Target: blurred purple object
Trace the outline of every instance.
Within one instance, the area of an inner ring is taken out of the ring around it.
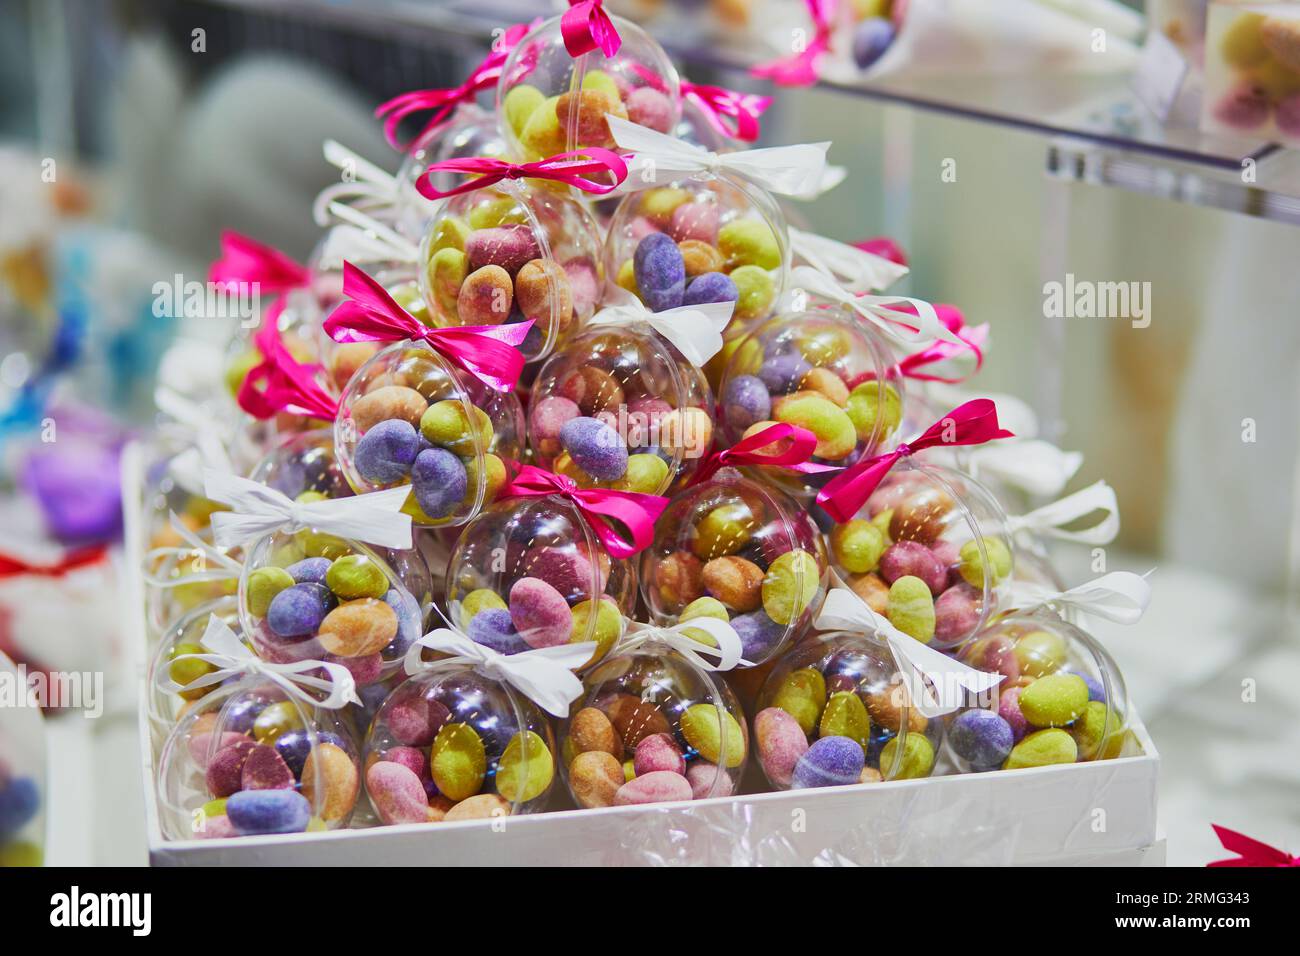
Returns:
[[[46,418],[51,424],[50,440],[32,444],[21,467],[22,486],[37,501],[50,534],[64,544],[100,543],[118,538],[122,530],[121,487],[119,468],[121,449],[126,437],[123,428],[110,416],[88,407],[63,404],[48,410]]]

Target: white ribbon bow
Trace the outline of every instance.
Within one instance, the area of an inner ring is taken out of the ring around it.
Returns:
[[[193,496],[202,497],[202,473],[205,468],[227,471],[234,469],[226,446],[233,441],[233,433],[226,423],[209,409],[164,384],[154,390],[154,403],[161,413],[171,419],[173,423],[164,425],[162,430],[175,433],[180,440],[189,442],[192,446],[174,456],[168,464],[168,472],[181,488]]]
[[[151,572],[146,572],[143,579],[147,585],[160,588],[172,588],[198,581],[236,580],[242,575],[242,564],[201,538],[181,522],[175,512],[171,512],[169,522],[172,529],[189,547],[167,546],[151,549],[145,556],[145,566],[151,568],[161,560],[169,557],[194,559],[203,563],[203,569],[174,577],[161,577]]]
[[[671,183],[703,173],[735,175],[770,192],[797,198],[815,198],[824,188],[828,142],[716,153],[607,113],[606,118],[612,136],[619,147],[634,153],[628,160],[628,174],[623,191]]]
[[[1044,439],[1017,439],[991,442],[968,450],[967,469],[970,475],[978,481],[989,475],[1000,482],[1015,487],[1040,498],[1058,497],[1082,465],[1083,455],[1078,452],[1066,452]],[[999,405],[999,419],[1002,410]]]
[[[350,497],[299,503],[263,484],[228,473],[207,470],[204,483],[206,498],[231,506],[234,511],[213,513],[211,521],[215,543],[223,547],[232,547],[278,531],[289,533],[312,529],[392,549],[405,550],[412,548],[411,517],[401,512],[411,490],[405,486]]]
[[[664,338],[671,342],[690,364],[701,367],[724,347],[722,335],[734,312],[735,302],[711,303],[684,306],[653,313],[638,299],[629,295],[625,301],[606,306],[589,319],[589,325],[646,323]]]
[[[440,628],[425,635],[411,645],[405,656],[404,668],[407,675],[433,671],[454,665],[466,664],[487,677],[509,684],[548,713],[561,718],[568,716],[570,703],[583,694],[583,682],[572,672],[588,662],[598,647],[597,642],[581,642],[534,649],[510,655],[504,655],[455,630]],[[423,661],[421,654],[424,647],[451,656],[433,661]]]
[[[1023,515],[1008,517],[1008,531],[1013,536],[1023,531],[1036,532],[1056,539],[1096,545],[1106,545],[1114,540],[1120,529],[1118,502],[1114,491],[1103,479],[1077,492]],[[1095,525],[1075,531],[1064,530],[1060,526],[1079,519],[1096,511],[1104,512],[1102,518]]]
[[[835,279],[842,288],[852,293],[865,293],[884,290],[910,272],[908,267],[851,245],[788,226],[792,254],[810,266]]]
[[[869,634],[884,640],[893,654],[911,698],[911,705],[926,718],[934,718],[964,707],[969,695],[980,695],[1000,684],[1004,676],[977,670],[925,645],[897,629],[885,618],[874,611],[853,591],[844,587],[836,587],[829,591],[814,626],[819,630],[839,630]]]
[[[289,695],[311,706],[335,710],[351,703],[360,704],[351,672],[341,664],[316,660],[307,660],[281,664],[264,661],[242,643],[232,630],[215,614],[211,614],[200,642],[210,653],[179,655],[173,661],[198,659],[217,668],[186,684],[179,684],[170,677],[170,667],[159,670],[154,680],[158,687],[168,693],[214,686],[229,678],[249,675],[268,679]],[[313,676],[313,671],[325,671],[326,677]],[[313,691],[324,692],[324,698],[319,698]]]
[[[329,205],[330,212],[342,222],[329,230],[321,250],[318,266],[322,269],[341,269],[344,261],[366,264],[395,262],[413,265],[419,261],[419,248],[392,228],[367,213],[342,203],[334,202]]]
[[[340,200],[350,203],[359,199],[374,207],[391,208],[399,198],[399,184],[395,177],[334,140],[328,139],[323,142],[323,153],[327,162],[344,172],[348,178],[323,188],[314,201],[312,213],[316,224],[323,228],[330,225],[334,205]]]
[[[1012,607],[1027,609],[1049,605],[1074,607],[1084,614],[1127,625],[1135,624],[1143,615],[1151,600],[1152,590],[1146,578],[1151,572],[1142,576],[1125,570],[1109,573],[1064,591],[1058,591],[1032,582],[1012,582],[1009,598]]]
[[[903,296],[882,296],[860,295],[844,288],[832,277],[809,265],[800,265],[792,269],[790,286],[784,297],[787,304],[802,291],[848,307],[876,327],[892,342],[901,347],[912,348],[927,346],[938,339],[966,347],[964,343],[941,323],[933,306],[925,301]],[[918,311],[915,315],[888,308],[903,303],[911,304]]]
[[[728,671],[742,664],[750,667],[750,662],[743,659],[743,643],[732,625],[717,618],[698,617],[669,626],[635,623],[628,628],[628,639],[618,647],[620,651],[626,651],[645,643],[655,642],[666,645],[679,653],[701,669],[708,671]],[[716,641],[716,647],[703,643],[686,632],[692,629],[703,631]]]

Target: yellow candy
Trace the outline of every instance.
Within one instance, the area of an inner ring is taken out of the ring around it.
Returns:
[[[541,90],[528,84],[520,84],[511,89],[504,98],[502,105],[507,122],[517,137],[521,136],[529,119],[546,98]]]
[[[696,556],[704,560],[736,553],[748,543],[754,530],[758,528],[758,523],[747,505],[738,501],[721,504],[714,508],[697,523],[692,547]]]
[[[805,668],[790,673],[784,680],[773,701],[773,705],[793,716],[805,734],[810,734],[817,726],[826,702],[826,686],[822,674],[814,668]]]
[[[819,737],[836,736],[848,737],[858,743],[864,750],[868,749],[870,738],[870,721],[865,705],[859,696],[853,691],[841,691],[831,695],[820,720],[819,729]]]
[[[746,755],[746,748],[744,731],[731,713],[712,704],[696,704],[687,708],[680,721],[682,733],[688,743],[699,752],[702,757],[711,763],[731,768],[740,766]]]
[[[846,412],[827,399],[816,393],[806,393],[783,400],[774,407],[773,417],[778,421],[801,426],[812,432],[817,437],[816,456],[832,461],[844,458],[856,448],[858,437],[853,421]]]
[[[441,794],[450,800],[459,801],[478,793],[482,786],[486,771],[486,756],[483,742],[473,728],[464,723],[451,723],[443,726],[439,731],[431,747],[430,765],[431,775]]]
[[[788,625],[794,622],[810,605],[821,587],[821,572],[813,555],[800,549],[796,549],[779,556],[769,567],[762,584],[762,597],[763,609],[772,620],[779,624]]]
[[[483,611],[490,610],[507,610],[507,604],[503,598],[493,590],[489,588],[481,588],[471,591],[462,601],[460,607],[460,624],[462,628],[467,628],[475,616]]]
[[[927,737],[918,733],[907,733],[903,750],[903,754],[897,771],[891,779],[915,779],[929,776],[933,768],[935,756],[933,745]],[[898,737],[894,737],[882,749],[880,757],[880,766],[883,773],[887,775],[892,767],[898,750]]]
[[[280,701],[269,705],[261,711],[255,719],[253,727],[254,738],[261,744],[270,744],[290,730],[302,729],[305,725],[302,715],[296,705],[289,701]]]
[[[496,776],[498,792],[507,799],[519,803],[527,802],[545,793],[552,781],[554,772],[554,760],[543,739],[533,731],[523,731],[513,736],[507,745],[499,762]]]

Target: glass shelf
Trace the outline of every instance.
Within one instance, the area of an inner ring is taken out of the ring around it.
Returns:
[[[898,75],[860,84],[819,82],[818,90],[1044,136],[1048,139],[1047,171],[1051,176],[1127,190],[1300,225],[1300,154],[1266,142],[1209,135],[1191,126],[1163,125],[1134,95],[1127,76],[1036,75],[1028,77]],[[209,4],[285,16],[464,53],[467,42],[486,47],[496,30],[555,10],[551,4],[487,0],[283,0],[270,7],[256,0],[199,0]],[[656,38],[689,73],[747,90],[768,91],[771,84],[747,75],[759,57],[735,38],[709,37],[705,45],[663,33]]]

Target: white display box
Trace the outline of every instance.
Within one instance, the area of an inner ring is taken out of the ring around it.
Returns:
[[[1156,827],[1158,753],[1135,712],[1130,717],[1141,755],[1070,765],[776,793],[757,793],[678,804],[586,810],[573,809],[497,819],[342,830],[332,832],[211,840],[166,841],[161,830],[141,664],[140,724],[150,861],[153,865],[324,866],[378,865],[613,866],[657,864],[706,865],[1161,865],[1165,852]],[[139,510],[128,505],[128,603],[139,610],[135,628],[141,653],[145,650]],[[139,488],[138,455],[127,454],[124,467],[124,489]],[[753,767],[743,783],[753,787],[757,773]]]

